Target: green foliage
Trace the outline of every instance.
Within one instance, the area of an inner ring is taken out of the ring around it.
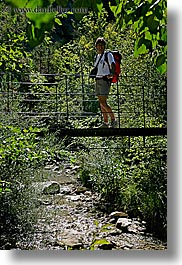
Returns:
[[[40,44],[41,44],[44,39],[45,35],[44,37],[46,31],[50,31],[52,29],[54,20],[56,13],[48,13],[44,14],[44,13],[37,14],[29,12],[25,14],[26,15],[30,22],[28,25],[27,31],[29,38],[29,44],[31,48],[33,48]]]
[[[0,123],[0,136],[1,140],[0,145],[0,208],[1,230],[2,240],[4,236],[9,243],[11,244],[15,244],[19,237],[23,237],[28,239],[28,234],[30,233],[36,218],[33,214],[33,210],[35,201],[35,197],[31,186],[35,167],[47,156],[43,151],[39,150],[39,145],[37,137],[37,132],[40,130],[35,128],[23,129],[10,125],[5,125],[6,120],[3,120],[3,123]],[[11,245],[11,249],[15,247],[15,245]],[[0,245],[4,242],[0,241]]]
[[[102,239],[95,239],[92,243],[90,247],[90,250],[96,250],[101,244],[102,246],[103,249],[105,245],[106,250],[107,248],[107,246],[111,244],[109,241],[104,238]]]
[[[64,142],[57,143],[57,140],[54,135],[49,136],[48,131],[52,129],[47,125],[48,129],[34,127],[24,124],[24,128],[18,121],[19,126],[5,125],[4,122],[0,124],[0,136],[1,140],[0,147],[0,173],[1,187],[5,187],[9,189],[9,185],[12,183],[16,183],[16,178],[22,177],[25,171],[29,169],[31,170],[42,166],[46,163],[55,163],[58,161],[68,161],[74,163],[74,156],[64,149]],[[42,138],[42,135],[47,135],[47,138]]]
[[[106,28],[108,24],[107,19],[107,14],[104,10],[100,15],[99,19],[95,20],[94,13],[90,12],[88,15],[84,16],[80,23],[78,23],[75,25],[78,35],[74,40],[61,46],[56,47],[54,54],[51,61],[51,67],[60,73],[65,74],[72,74],[79,73],[88,74],[93,64],[93,60],[95,55],[95,48],[94,43],[97,37],[104,34],[105,31],[108,37],[110,33]]]
[[[88,155],[84,153],[80,158],[82,162],[80,177],[85,185],[92,188],[101,194],[101,198],[110,204],[109,211],[112,211],[114,207],[121,210],[126,211],[133,217],[139,217],[147,221],[148,229],[155,232],[162,237],[166,232],[167,196],[167,179],[166,156],[166,151],[162,149],[150,148],[151,149],[141,148],[142,142],[138,142],[138,147],[135,141],[135,147],[129,149],[123,148],[123,144],[120,143],[120,149],[113,151],[111,142],[109,148],[105,142],[106,147],[102,149],[90,151]]]
[[[146,1],[140,0],[131,1],[127,1],[119,0],[121,1],[116,1],[116,5],[110,6],[111,9],[116,17],[116,21],[120,28],[124,28],[128,26],[128,25],[132,25],[136,33],[135,40],[135,49],[134,53],[136,57],[140,54],[151,53],[155,64],[157,68],[161,74],[166,73],[167,69],[167,15],[167,1],[165,0],[156,1],[150,0]]]
[[[0,18],[2,22],[1,21],[0,30],[1,34],[0,43],[0,71],[3,72],[20,73],[24,68],[24,71],[30,71],[32,67],[32,64],[31,55],[26,48],[27,38],[25,32],[25,18],[22,14],[22,17],[20,18],[15,14],[13,15],[12,16],[10,12],[4,11],[5,6],[2,3],[0,6]]]
[[[58,12],[53,12],[47,13],[49,12],[45,9],[44,11],[44,8],[48,7],[51,3],[55,2],[51,0],[50,1],[46,1],[38,0],[40,1],[35,1],[29,0],[31,1],[27,1],[21,0],[23,1],[10,0],[5,1],[13,7],[17,8],[17,13],[25,13],[29,21],[28,20],[27,34],[29,42],[30,47],[33,48],[40,44],[44,39],[44,37],[45,31],[49,31],[52,29],[55,17]],[[41,9],[37,13],[36,8],[42,8],[42,12]],[[16,12],[16,9],[13,10]]]
[[[144,138],[129,138],[132,148],[128,149],[128,139],[105,138],[89,139],[84,138],[74,139],[72,137],[60,140],[60,128],[66,128],[71,126],[82,128],[95,125],[97,118],[88,116],[87,111],[97,113],[98,107],[93,95],[94,85],[88,78],[89,71],[93,63],[95,52],[94,44],[97,37],[102,35],[107,41],[107,48],[120,50],[122,54],[122,78],[119,87],[120,98],[123,102],[121,106],[121,125],[128,127],[142,127],[144,123],[148,127],[161,127],[166,126],[166,76],[156,72],[150,57],[150,53],[161,73],[165,72],[166,54],[166,33],[165,8],[161,11],[162,1],[158,1],[150,11],[151,1],[146,2],[139,7],[140,1],[120,1],[116,1],[118,6],[112,7],[119,24],[123,23],[120,30],[114,22],[108,21],[108,13],[101,8],[101,1],[89,1],[90,5],[100,4],[94,12],[90,12],[74,24],[75,36],[73,40],[53,43],[51,27],[53,26],[53,13],[48,16],[30,14],[29,21],[29,37],[32,36],[32,46],[42,43],[29,53],[27,46],[27,39],[25,34],[27,19],[25,15],[10,14],[1,12],[0,71],[13,72],[10,79],[6,79],[7,75],[2,76],[2,91],[7,90],[6,86],[12,82],[10,89],[12,100],[17,103],[13,107],[12,112],[26,111],[39,113],[45,111],[50,114],[54,111],[65,113],[68,107],[72,114],[82,115],[81,119],[70,120],[68,125],[67,117],[61,117],[61,123],[51,117],[35,121],[35,126],[31,125],[32,121],[27,120],[28,125],[24,124],[25,120],[19,118],[8,121],[2,115],[0,127],[0,170],[1,174],[0,183],[0,192],[1,200],[5,196],[10,206],[2,204],[1,210],[4,216],[10,212],[20,221],[22,211],[27,212],[25,205],[31,193],[30,186],[36,170],[46,163],[67,162],[81,164],[80,177],[83,183],[101,194],[102,200],[111,202],[109,211],[115,207],[127,211],[132,216],[140,216],[148,222],[151,230],[161,231],[165,233],[166,217],[166,151],[160,148],[166,145],[166,139],[160,138],[156,140],[151,137],[145,138],[146,143],[149,143],[150,148],[142,148]],[[26,80],[24,73],[29,72],[28,78],[29,86],[25,86],[18,82],[20,78]],[[60,73],[53,80],[39,73]],[[109,97],[109,102],[112,106],[116,106],[117,98],[113,96],[113,98]],[[56,22],[62,27],[63,18],[56,15]],[[80,151],[73,154],[65,149],[66,144],[69,151],[75,148]],[[42,1],[25,1],[29,4],[42,4]],[[66,6],[68,1],[55,1],[60,5]],[[56,103],[56,89],[59,96],[59,104]],[[83,3],[82,1],[75,1],[75,7]],[[111,92],[116,94],[116,88],[112,85]],[[19,2],[20,7],[24,7],[25,0]],[[16,92],[27,92],[26,97]],[[94,241],[93,248],[100,242]],[[142,95],[145,101],[145,107],[142,103]],[[11,1],[15,7],[16,0]],[[43,2],[48,5],[48,0]],[[138,57],[134,57],[133,51]],[[47,84],[50,80],[53,84]],[[16,205],[13,203],[16,197]],[[99,16],[95,15],[99,11]]]
[[[11,190],[10,186],[10,182],[0,180],[0,193],[6,192],[10,192]]]
[[[8,242],[8,248],[17,248],[16,242],[25,241],[25,247],[33,235],[35,225],[37,221],[36,209],[37,199],[37,195],[32,185],[34,182],[41,181],[45,176],[42,177],[39,172],[46,163],[56,163],[61,161],[75,163],[74,155],[62,148],[64,145],[54,137],[53,133],[49,135],[48,131],[50,127],[40,129],[40,120],[39,123],[39,128],[29,125],[29,121],[21,120],[17,117],[1,115],[0,132],[0,202],[0,216],[1,224],[0,231],[1,235],[0,244],[0,248],[6,247],[6,242]]]
[[[102,10],[103,4],[101,0],[75,0],[73,4],[73,7],[77,8],[78,6],[78,8],[87,7],[88,9],[98,13]]]
[[[21,45],[19,47],[18,43],[24,41],[24,36],[18,35],[20,36],[9,36],[9,44],[3,43],[0,47],[0,69],[5,72],[5,71],[10,72],[18,72],[22,71],[23,68],[27,68],[27,72],[30,69],[31,65],[31,60],[30,56],[24,49]],[[29,61],[29,66],[28,64]]]
[[[1,124],[0,127],[1,134],[0,155],[0,161],[1,175],[1,179],[6,180],[14,180],[14,173],[18,168],[19,173],[26,169],[24,168],[25,164],[27,168],[34,162],[39,161],[45,157],[45,154],[38,149],[38,144],[36,141],[36,132],[40,130],[32,128],[21,130],[20,128],[11,126],[6,126],[6,127]]]
[[[114,15],[117,23],[122,30],[127,26],[132,24],[134,29],[136,33],[135,38],[135,49],[134,53],[136,57],[141,54],[149,53],[148,52],[152,53],[153,59],[156,66],[160,73],[166,73],[167,55],[167,26],[166,28],[167,20],[167,0],[153,1],[155,0],[143,1],[144,0],[126,1],[121,0],[119,1],[115,1],[115,5],[110,4],[110,8]],[[56,18],[57,12],[50,13],[46,12],[43,14],[26,13],[29,19],[29,23],[28,32],[29,43],[32,48],[38,45],[43,41],[44,37],[45,31],[50,31],[53,25],[54,20],[61,26],[62,23]],[[91,1],[77,0],[73,2],[73,7],[87,7],[97,13],[99,18],[103,8],[102,0]],[[35,1],[25,1],[7,0],[6,2],[11,4],[12,6],[21,7],[28,7],[35,8],[36,6],[47,7],[50,1],[40,1],[35,4]],[[55,2],[56,1],[51,1],[51,4]],[[82,16],[79,18],[82,19]]]

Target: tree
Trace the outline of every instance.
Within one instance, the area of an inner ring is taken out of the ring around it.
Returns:
[[[0,2],[0,22],[1,20],[0,29],[0,69],[1,73],[8,72],[18,74],[22,74],[22,68],[25,72],[31,70],[32,62],[31,55],[29,52],[27,42],[27,37],[25,33],[25,29],[26,19],[23,15],[20,17],[14,13],[13,17],[6,9],[4,4]]]
[[[110,9],[113,13],[119,28],[122,30],[129,26],[134,27],[136,33],[135,38],[135,48],[134,52],[135,56],[146,53],[150,53],[157,68],[162,74],[166,72],[167,64],[167,0],[112,0],[109,5]],[[71,12],[77,8],[88,8],[88,11],[92,10],[99,16],[102,10],[104,1],[100,0],[77,0],[73,1],[65,0],[41,0],[37,1],[29,0],[4,0],[9,4],[14,8],[14,7],[23,9],[29,19],[27,32],[29,43],[32,48],[38,45],[43,41],[45,32],[51,30],[55,22],[61,26],[61,16],[65,13]],[[51,9],[47,8],[54,4],[57,4],[64,8],[67,7],[65,12],[53,8]],[[39,7],[45,8],[44,12],[37,12]],[[77,16],[77,19],[82,18],[83,14],[81,16]]]
[[[166,73],[167,61],[167,0],[129,0],[131,1],[123,0],[116,0],[116,5],[110,5],[110,7],[116,17],[116,21],[121,30],[129,25],[133,26],[136,33],[135,40],[135,48],[134,53],[137,57],[139,54],[150,53],[158,70],[162,73]]]

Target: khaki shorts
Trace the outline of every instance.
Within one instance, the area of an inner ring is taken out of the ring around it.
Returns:
[[[101,95],[102,96],[108,96],[110,91],[111,82],[101,79],[96,79],[95,90],[95,95],[97,96]]]

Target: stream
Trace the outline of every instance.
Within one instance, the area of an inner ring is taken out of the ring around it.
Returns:
[[[35,225],[33,235],[29,243],[20,240],[17,245],[17,249],[40,250],[167,250],[167,245],[146,232],[144,221],[129,218],[125,212],[116,211],[109,214],[101,206],[99,195],[82,186],[77,175],[78,167],[65,164],[63,167],[52,165],[47,165],[44,170],[44,174],[47,176],[47,180],[42,182],[35,182],[34,187],[38,193],[36,209],[37,221]]]

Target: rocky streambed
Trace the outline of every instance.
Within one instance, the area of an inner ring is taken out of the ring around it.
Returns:
[[[17,248],[21,249],[38,250],[163,250],[167,249],[166,244],[146,233],[145,222],[137,219],[132,219],[125,213],[118,210],[108,214],[100,209],[100,199],[98,194],[94,193],[80,185],[76,176],[77,172],[77,166],[64,165],[60,170],[59,166],[50,166],[45,167],[45,174],[49,175],[48,181],[36,182],[33,186],[37,193],[36,217],[37,221],[34,230],[33,236],[27,245],[23,240],[18,243]]]

